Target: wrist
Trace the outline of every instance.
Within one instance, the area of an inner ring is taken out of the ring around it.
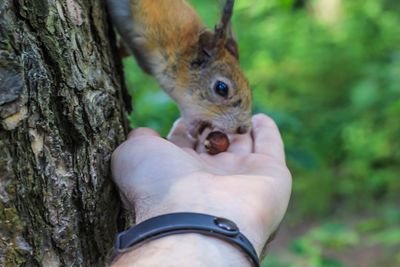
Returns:
[[[188,234],[180,234],[164,237],[144,243],[142,245],[135,247],[119,256],[112,266],[217,266],[252,266],[241,250],[225,241],[216,238],[194,233]]]

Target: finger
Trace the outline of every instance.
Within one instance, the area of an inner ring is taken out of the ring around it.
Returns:
[[[250,133],[246,133],[248,134],[236,135],[232,135],[230,139],[230,145],[228,149],[228,151],[236,154],[248,154],[252,152],[253,147],[253,143],[252,138]]]
[[[127,139],[131,139],[140,136],[147,136],[158,137],[160,136],[159,133],[152,129],[143,127],[141,127],[133,130],[129,133]]]
[[[264,154],[283,162],[285,161],[284,148],[282,139],[277,126],[275,122],[269,117],[263,114],[258,114],[252,117],[253,127],[252,132],[254,143],[254,149],[253,147],[255,153]]]
[[[209,128],[205,128],[202,133],[198,136],[198,139],[195,145],[196,146],[195,148],[196,152],[200,154],[203,153],[207,153],[206,149],[205,148],[205,141],[207,137],[211,132],[212,130]]]
[[[174,124],[167,137],[168,140],[178,146],[182,148],[186,147],[187,148],[191,148],[193,149],[195,144],[195,140],[189,137],[187,129],[182,119],[180,117]]]

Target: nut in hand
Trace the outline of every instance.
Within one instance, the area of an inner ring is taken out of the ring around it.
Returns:
[[[214,131],[216,132],[211,132],[207,137],[204,143],[204,146],[208,154],[213,155],[223,152],[227,151],[228,148],[230,144],[229,140],[226,134],[223,133],[219,131]]]

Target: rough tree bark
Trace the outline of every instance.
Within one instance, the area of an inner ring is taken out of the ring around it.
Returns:
[[[110,179],[109,163],[112,150],[124,139],[126,131],[123,108],[121,67],[110,41],[113,37],[105,9],[104,1],[86,0],[0,0],[0,266],[100,266],[104,264],[118,226],[120,207],[116,191]]]

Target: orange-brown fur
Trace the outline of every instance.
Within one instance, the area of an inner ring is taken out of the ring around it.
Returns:
[[[161,86],[177,103],[180,109],[182,117],[194,134],[196,129],[202,121],[227,133],[235,133],[240,126],[245,127],[246,131],[250,130],[251,106],[251,93],[248,83],[241,70],[238,61],[236,54],[225,48],[226,39],[222,40],[212,47],[210,54],[200,66],[194,64],[199,57],[204,58],[201,37],[214,37],[212,32],[206,29],[198,16],[191,6],[185,0],[108,0],[109,8],[123,38],[137,58],[138,62],[145,71],[155,76]],[[229,96],[223,99],[212,90],[217,80],[222,80],[229,85]],[[125,12],[122,7],[120,12],[115,6],[128,3],[131,14],[131,21],[126,21],[130,26],[124,25],[124,20],[117,18],[119,14]],[[125,2],[117,4],[112,1],[120,1]]]

